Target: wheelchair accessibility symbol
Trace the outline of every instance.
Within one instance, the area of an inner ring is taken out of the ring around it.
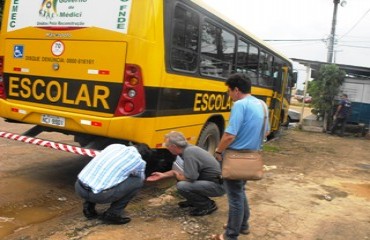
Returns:
[[[13,53],[13,57],[16,58],[23,58],[24,54],[24,46],[22,45],[15,45],[14,48]]]

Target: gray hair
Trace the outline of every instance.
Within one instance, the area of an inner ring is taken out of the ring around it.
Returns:
[[[164,136],[166,137],[164,138],[168,139],[168,142],[177,146],[177,147],[184,148],[188,145],[188,143],[183,133],[175,131],[172,131]]]

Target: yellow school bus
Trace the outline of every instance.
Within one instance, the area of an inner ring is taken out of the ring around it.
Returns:
[[[35,136],[45,131],[51,131],[74,135],[76,142],[82,146],[99,149],[112,142],[134,143],[143,142],[156,149],[162,149],[163,135],[172,130],[182,131],[191,143],[213,151],[227,123],[232,102],[226,94],[225,80],[232,72],[244,72],[253,80],[252,93],[259,98],[265,100],[269,107],[271,131],[278,131],[287,114],[287,95],[294,84],[291,62],[242,28],[223,17],[199,0],[65,0],[5,0],[0,41],[0,116],[10,122],[31,124],[30,130],[23,135]]]

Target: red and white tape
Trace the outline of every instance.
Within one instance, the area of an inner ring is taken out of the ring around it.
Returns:
[[[23,142],[41,146],[51,148],[58,150],[69,152],[81,155],[86,156],[94,157],[100,153],[100,152],[95,150],[82,148],[70,145],[53,142],[26,136],[19,135],[11,133],[5,132],[1,132],[0,130],[0,137]]]

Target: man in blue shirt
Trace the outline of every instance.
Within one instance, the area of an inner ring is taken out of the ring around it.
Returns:
[[[146,162],[151,156],[151,151],[146,144],[139,144],[132,146],[127,146],[120,144],[111,144],[102,151],[87,164],[79,174],[75,186],[76,193],[85,200],[83,207],[83,213],[86,218],[90,219],[98,217],[95,207],[96,203],[103,204],[110,203],[110,207],[103,214],[102,219],[104,222],[114,224],[123,224],[128,223],[131,219],[125,216],[121,216],[123,210],[131,200],[142,187],[145,179],[145,174]]]
[[[348,118],[350,116],[351,110],[351,103],[349,99],[347,94],[342,94],[341,99],[339,103],[336,111],[334,115],[334,122],[332,126],[331,131],[328,133],[334,134],[338,126],[341,125],[340,132],[339,136],[343,136]]]
[[[237,73],[232,75],[227,79],[226,84],[228,88],[228,94],[234,103],[230,115],[229,124],[226,129],[215,152],[215,156],[217,160],[222,161],[222,154],[225,149],[242,150],[260,150],[263,136],[261,136],[262,129],[266,136],[269,131],[268,120],[264,126],[264,120],[269,118],[264,113],[264,107],[268,113],[266,104],[262,101],[251,95],[251,81],[245,74]],[[249,226],[248,222],[250,214],[248,202],[245,190],[246,181],[240,180],[225,180],[224,181],[229,204],[229,215],[225,233],[220,235],[214,235],[212,239],[226,239],[231,240],[238,239],[239,234],[249,234]]]

